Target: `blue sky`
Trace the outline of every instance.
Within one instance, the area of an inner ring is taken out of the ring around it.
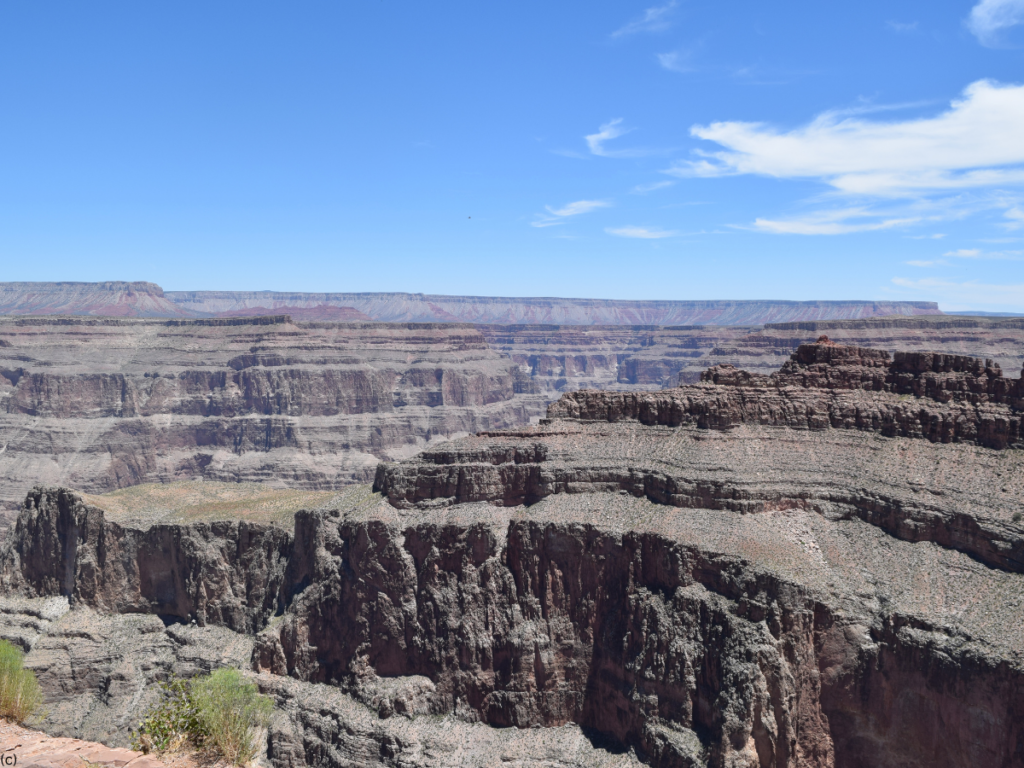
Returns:
[[[196,3],[12,2],[0,6],[0,280],[152,280],[167,289],[410,291],[451,294],[584,296],[629,299],[924,299],[952,310],[1024,311],[1024,0],[965,2],[529,2]]]

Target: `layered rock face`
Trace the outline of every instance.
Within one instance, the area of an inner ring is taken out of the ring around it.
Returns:
[[[528,378],[510,360],[491,350],[475,328],[455,325],[295,324],[284,316],[253,318],[165,321],[61,318],[9,318],[0,321],[0,502],[16,505],[35,482],[59,482],[97,493],[139,483],[198,477],[223,480],[269,480],[298,487],[326,489],[372,478],[378,459],[406,457],[431,441],[465,433],[526,423],[542,414],[548,398],[532,393]]]
[[[55,314],[78,315],[97,315],[117,317],[196,317],[195,313],[177,305],[166,296],[160,286],[146,282],[109,281],[98,283],[64,282],[44,283],[0,282],[0,315],[42,315]]]
[[[805,321],[886,316],[942,314],[934,302],[807,301],[625,301],[590,299],[476,297],[393,293],[338,293],[206,291],[165,292],[152,283],[0,283],[0,314],[75,314],[152,317],[214,317],[289,314],[300,320],[339,321],[516,323],[538,323],[600,325],[657,325],[680,324],[749,325],[780,321]]]
[[[686,387],[653,394],[609,394],[580,391],[564,397],[548,411],[554,417],[588,420],[635,419],[647,424],[674,426],[691,423],[704,427],[724,428],[749,423],[810,429],[825,425],[878,432],[890,436],[924,437],[940,442],[973,442],[998,449],[1022,442],[1022,412],[1024,408],[1024,384],[1021,379],[1006,379],[997,363],[938,353],[897,353],[892,360],[885,351],[833,345],[824,336],[825,343],[802,345],[776,375],[760,376],[725,365],[712,367],[701,377],[705,387]],[[892,398],[893,394],[915,399]]]
[[[50,726],[80,735],[106,727],[110,742],[123,737],[132,706],[167,671],[196,668],[194,644],[211,637],[200,664],[231,663],[233,648],[249,647],[254,678],[280,705],[268,738],[268,758],[276,765],[570,765],[919,767],[1024,766],[1024,454],[1011,439],[990,448],[980,424],[992,413],[1018,418],[1020,383],[980,360],[906,356],[821,344],[803,347],[768,381],[719,367],[700,384],[660,393],[575,392],[562,397],[539,426],[454,440],[378,470],[375,489],[350,489],[323,510],[298,513],[293,537],[266,526],[154,526],[144,531],[129,530],[58,489],[31,494],[0,563],[8,607],[0,618],[0,635],[20,638],[57,709]],[[831,417],[834,406],[895,413],[907,402],[910,414],[952,407],[975,428],[946,433],[919,427],[898,431]],[[93,683],[55,684],[101,637],[122,638],[127,620],[139,623],[155,612],[171,624],[149,626],[151,655],[136,641],[112,641]],[[95,629],[79,641],[68,632],[76,616]],[[53,599],[67,599],[68,613],[44,608]]]
[[[257,306],[276,311],[282,306],[315,307],[342,306],[354,308],[379,321],[394,322],[467,322],[486,324],[667,325],[681,324],[716,325],[751,325],[783,321],[853,319],[894,315],[942,314],[933,302],[796,301],[640,301],[552,298],[515,298],[432,295],[400,293],[334,293],[330,294],[265,292],[192,291],[167,293],[177,306],[191,312],[231,313]]]
[[[840,344],[875,348],[893,353],[901,351],[925,351],[989,358],[1007,370],[1017,371],[1024,362],[1024,319],[957,317],[942,315],[842,321],[793,323],[769,323],[761,327],[682,326],[559,326],[497,325],[477,326],[491,348],[509,356],[530,376],[540,391],[561,392],[583,388],[649,391],[698,382],[703,371],[716,364],[730,364],[748,371],[767,375],[775,371],[800,344],[811,342],[826,333]]]
[[[536,421],[562,392],[585,388],[651,392],[698,380],[708,365],[727,364],[768,376],[801,343],[814,340],[820,324],[808,323],[760,328],[692,326],[490,326],[341,323],[299,323],[285,316],[168,321],[101,318],[0,318],[0,504],[13,510],[35,482],[62,483],[99,493],[139,483],[199,477],[226,481],[255,480],[308,489],[327,489],[372,479],[378,460],[404,458],[442,439],[483,430],[520,426]],[[968,318],[924,317],[827,323],[833,338],[858,345],[879,346],[892,352],[921,350],[988,357],[1008,371],[1018,370],[1024,357],[1024,321]]]

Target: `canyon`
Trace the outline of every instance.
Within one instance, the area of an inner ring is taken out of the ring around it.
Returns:
[[[820,337],[798,346],[770,374],[713,364],[693,384],[649,391],[568,390],[536,422],[431,444],[412,457],[378,463],[372,483],[347,487],[316,508],[297,512],[291,527],[240,520],[177,524],[132,522],[125,510],[97,508],[66,487],[30,490],[0,556],[0,635],[22,646],[48,697],[46,731],[121,746],[139,711],[156,699],[155,681],[227,664],[241,667],[278,704],[264,757],[273,766],[820,766],[894,768],[1024,765],[1024,438],[1024,380],[992,360],[951,353],[864,348]]]
[[[934,315],[740,326],[569,326],[425,323],[300,322],[287,315],[226,318],[0,317],[0,510],[10,519],[34,483],[59,484],[96,494],[145,483],[201,478],[229,482],[265,482],[281,487],[326,491],[373,479],[378,461],[407,458],[443,440],[483,431],[524,426],[538,421],[562,393],[576,390],[655,391],[697,381],[708,366],[729,364],[761,376],[771,373],[800,345],[826,333],[839,342],[888,350],[924,350],[988,358],[1008,372],[1019,370],[1024,359],[1024,319]]]

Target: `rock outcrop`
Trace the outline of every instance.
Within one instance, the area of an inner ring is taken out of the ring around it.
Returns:
[[[380,458],[402,458],[439,439],[527,423],[540,417],[549,397],[534,392],[520,367],[490,348],[477,330],[465,325],[296,324],[285,316],[161,321],[102,318],[0,318],[0,337],[7,343],[0,351],[0,503],[14,508],[34,483],[63,483],[93,493],[144,483],[199,477],[225,481],[270,480],[300,488],[329,489],[371,479]]]
[[[323,490],[372,480],[378,461],[403,459],[446,439],[480,431],[523,426],[538,420],[561,393],[584,388],[646,393],[697,381],[708,365],[730,365],[761,377],[773,373],[799,345],[815,339],[823,324],[805,323],[760,328],[693,326],[470,326],[454,324],[297,323],[284,316],[157,321],[120,318],[0,318],[0,506],[14,511],[34,483],[67,484],[88,492],[106,492],[134,484],[200,477],[226,481],[270,481],[298,488]],[[829,334],[842,344],[883,348],[891,354],[918,352],[982,356],[1014,373],[1024,361],[1024,322],[1018,319],[953,318],[940,315],[827,323]]]
[[[200,316],[187,309],[179,306],[167,297],[160,286],[147,282],[110,281],[95,283],[73,282],[0,282],[0,315],[93,315],[117,317],[193,317]]]
[[[698,384],[657,394],[578,392],[564,395],[539,426],[454,440],[377,471],[376,493],[354,488],[324,509],[297,513],[293,535],[267,526],[156,526],[128,530],[59,488],[34,490],[0,559],[7,608],[0,612],[0,634],[22,642],[57,712],[50,724],[73,735],[105,728],[114,743],[161,674],[233,661],[247,647],[253,678],[280,706],[268,737],[268,758],[277,766],[573,765],[894,767],[1024,766],[1024,452],[1013,439],[992,443],[978,425],[993,412],[1016,419],[1020,383],[983,362],[949,357],[899,357],[824,343],[798,349],[776,375],[764,378],[715,368]],[[888,429],[833,418],[831,408],[857,402],[883,413],[905,402],[911,414],[953,407],[975,430]],[[60,670],[81,670],[103,638],[112,638],[99,674],[58,685]],[[94,628],[77,640],[70,629],[77,621]]]
[[[691,423],[701,427],[721,429],[748,423],[806,429],[829,427],[867,430],[890,436],[922,437],[939,442],[973,442],[998,449],[1021,443],[1024,412],[1024,380],[1004,378],[998,364],[958,355],[898,352],[892,359],[886,351],[834,345],[820,342],[801,346],[776,374],[760,376],[725,365],[712,367],[702,375],[702,386],[686,387],[654,393],[597,393],[585,390],[568,394],[549,409],[550,417],[588,421],[637,420],[650,425],[678,426]]]
[[[230,521],[185,526],[155,525],[144,531],[124,527],[106,520],[102,511],[84,504],[80,498],[64,490],[48,491],[34,489],[28,496],[13,533],[18,546],[11,551],[0,577],[7,593],[19,593],[27,597],[60,596],[103,613],[148,613],[203,626],[210,624],[249,633],[262,629],[279,608],[280,594],[292,544],[287,532],[273,525]]]
[[[79,739],[52,738],[41,732],[35,731],[9,723],[0,723],[0,754],[15,756],[24,768],[88,768],[93,765],[105,768],[164,768],[164,763],[143,753],[124,749],[110,748],[98,743],[83,741]]]

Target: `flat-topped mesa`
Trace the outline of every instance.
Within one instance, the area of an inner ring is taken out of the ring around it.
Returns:
[[[822,336],[817,343],[801,345],[777,372],[768,376],[753,374],[728,365],[713,366],[703,373],[699,384],[653,393],[620,393],[581,391],[567,394],[548,408],[548,420],[608,421],[635,420],[645,424],[671,426],[693,424],[702,428],[725,429],[746,423],[802,429],[842,428],[878,432],[884,435],[923,438],[938,442],[968,442],[994,448],[1018,447],[1024,439],[1024,379],[1005,379],[997,363],[966,356],[923,352],[897,352],[893,357],[883,350],[837,345]]]

